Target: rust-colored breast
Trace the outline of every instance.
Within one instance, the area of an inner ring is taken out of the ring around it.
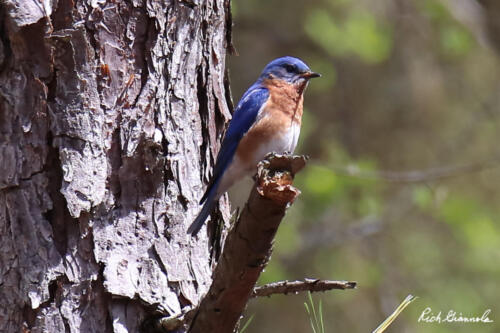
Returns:
[[[304,87],[298,87],[280,80],[274,80],[270,79],[263,82],[269,90],[270,96],[256,122],[249,130],[241,140],[237,149],[237,155],[243,163],[248,163],[250,168],[256,167],[253,164],[257,152],[265,145],[290,130],[293,123],[300,126],[303,110],[303,91]]]
[[[268,111],[275,113],[283,113],[300,125],[303,112],[303,91],[306,85],[296,85],[288,83],[282,80],[274,79],[266,79],[263,84],[268,88],[270,95],[270,105],[271,109]]]

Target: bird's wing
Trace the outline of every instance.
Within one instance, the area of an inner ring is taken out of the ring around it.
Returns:
[[[232,119],[227,130],[220,150],[218,154],[212,178],[207,188],[205,193],[200,201],[202,204],[212,193],[212,188],[215,192],[220,179],[232,160],[236,151],[238,145],[242,137],[254,123],[260,110],[269,97],[269,92],[267,88],[260,86],[252,86],[243,96],[236,108]]]

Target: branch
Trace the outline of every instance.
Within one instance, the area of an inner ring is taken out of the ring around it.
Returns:
[[[292,156],[268,155],[265,160],[259,163],[256,181],[248,200],[239,218],[228,233],[221,256],[213,274],[213,281],[207,294],[202,300],[192,323],[189,331],[194,333],[203,332],[232,332],[246,306],[248,300],[252,294],[256,281],[267,264],[271,254],[274,237],[287,208],[301,192],[292,186],[293,176],[305,166],[306,157]]]
[[[334,167],[333,171],[338,174],[344,176],[370,180],[380,180],[397,183],[417,183],[433,181],[455,177],[463,174],[480,172],[488,169],[497,168],[500,164],[500,158],[495,158],[495,159],[474,163],[458,166],[451,166],[439,167],[423,170],[417,170],[404,172],[388,171],[362,171],[356,168],[349,167],[345,168],[338,167]]]
[[[304,281],[282,281],[261,286],[255,288],[251,296],[254,297],[270,296],[274,294],[281,294],[296,293],[305,291],[316,292],[322,292],[334,289],[338,289],[343,290],[356,288],[357,282],[351,281],[337,281],[313,279],[304,279]]]

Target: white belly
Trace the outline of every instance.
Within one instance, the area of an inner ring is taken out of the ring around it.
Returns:
[[[289,153],[293,153],[296,147],[298,140],[300,132],[300,125],[292,123],[288,131],[281,134],[278,133],[273,139],[268,142],[261,144],[257,149],[255,153],[254,158],[255,165],[265,157],[269,153],[274,152],[280,154],[287,152]]]
[[[272,152],[282,154],[286,152],[293,153],[297,144],[300,132],[300,124],[292,123],[288,131],[285,131],[281,133],[276,133],[272,140],[260,144],[255,150],[249,159],[243,161],[236,153],[227,170],[225,171],[218,189],[218,195],[220,195],[227,191],[232,185],[240,180],[245,176],[255,174],[257,163],[264,159],[266,155]]]

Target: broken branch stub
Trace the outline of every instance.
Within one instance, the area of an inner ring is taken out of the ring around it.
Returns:
[[[214,272],[213,282],[208,292],[201,302],[190,328],[189,332],[232,332],[238,321],[251,295],[258,277],[267,264],[271,254],[274,237],[287,208],[301,192],[292,186],[293,178],[305,165],[307,158],[303,156],[297,156],[270,154],[258,166],[256,181],[248,200],[239,218],[231,229],[225,242],[223,251]]]

